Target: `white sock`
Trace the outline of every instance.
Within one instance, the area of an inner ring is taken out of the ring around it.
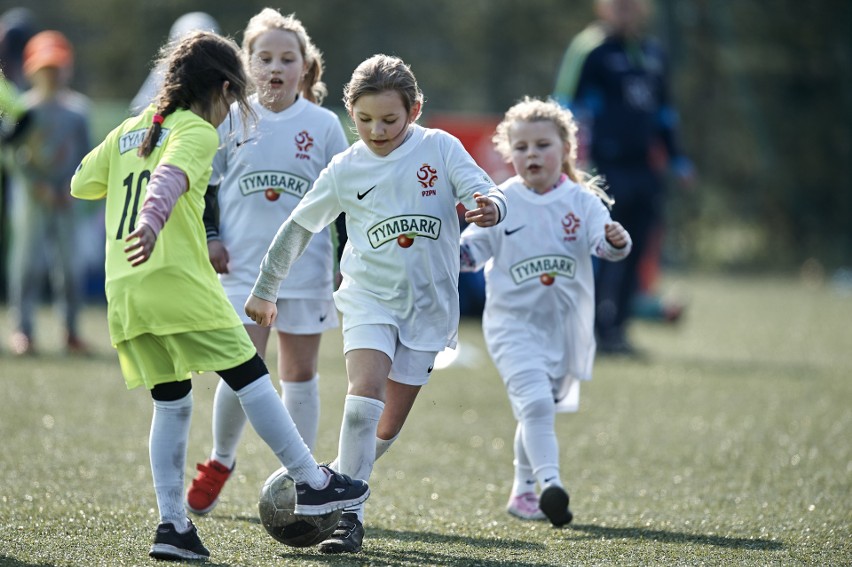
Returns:
[[[390,447],[399,436],[399,433],[390,439],[386,440],[376,437],[376,449],[375,460],[377,460],[384,454],[388,451]]]
[[[376,435],[379,420],[385,405],[382,401],[361,396],[347,395],[345,399],[343,421],[341,428],[337,461],[339,467],[339,471],[353,478],[368,481],[371,475],[374,463],[378,453],[377,449],[378,439]],[[364,523],[364,503],[343,510],[347,512],[356,513],[360,522]],[[389,442],[385,450],[390,446]]]
[[[555,484],[562,487],[559,468],[558,441],[555,432],[555,406],[551,398],[538,398],[525,405],[522,410],[521,417],[521,434],[523,446],[536,479],[542,490],[549,486]]]
[[[211,457],[231,470],[236,459],[237,448],[247,420],[238,396],[223,380],[219,380],[214,398],[213,413],[213,449],[211,453]]]
[[[179,532],[186,531],[190,525],[186,514],[184,500],[184,475],[187,445],[193,406],[192,392],[180,399],[173,401],[153,401],[154,408],[149,439],[149,455],[155,492],[160,516],[160,523],[172,523]]]
[[[339,471],[353,478],[368,481],[371,474],[376,455],[376,434],[378,423],[384,408],[384,402],[370,398],[352,395],[347,395],[345,400],[343,418],[340,435],[338,455]]]
[[[376,437],[376,453],[375,458],[376,462],[383,454],[385,454],[390,447],[399,436],[399,433],[397,435],[388,440],[386,440]],[[339,461],[336,457],[328,466],[333,470],[337,471],[339,466]]]
[[[280,381],[281,389],[281,399],[293,419],[300,434],[310,450],[314,450],[318,431],[320,411],[319,383],[319,376],[317,373],[311,380],[304,382],[290,382]]]
[[[515,459],[513,460],[514,470],[514,478],[511,493],[514,496],[535,491],[536,480],[525,449],[523,445],[523,425],[519,422],[516,428],[514,439],[514,451]]]
[[[292,419],[280,401],[278,394],[269,380],[269,376],[265,375],[236,392],[245,413],[257,433],[267,444],[297,482],[307,482],[314,488],[320,488],[326,485],[328,478],[324,471],[319,468],[310,451],[300,436]]]

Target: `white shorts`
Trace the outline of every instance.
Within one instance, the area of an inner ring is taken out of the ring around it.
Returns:
[[[343,332],[344,355],[351,350],[362,349],[369,349],[381,351],[391,359],[392,363],[389,377],[396,382],[403,384],[415,386],[422,386],[427,383],[434,366],[434,362],[438,352],[413,350],[399,342],[397,327],[387,324],[366,324],[349,328]]]
[[[283,299],[279,298],[276,303],[278,313],[273,325],[276,330],[291,334],[302,335],[319,334],[329,329],[335,328],[339,326],[338,315],[333,300],[303,299]],[[245,313],[246,296],[238,294],[228,296],[243,324],[256,325]]]

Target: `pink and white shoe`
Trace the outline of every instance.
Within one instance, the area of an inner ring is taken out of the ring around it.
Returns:
[[[543,521],[548,519],[539,507],[539,498],[534,492],[528,492],[522,494],[511,496],[507,506],[507,512],[512,515],[523,520]]]

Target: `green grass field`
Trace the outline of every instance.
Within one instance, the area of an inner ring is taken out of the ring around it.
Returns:
[[[478,321],[463,321],[460,364],[436,372],[422,393],[397,444],[377,463],[372,480],[364,552],[356,556],[324,556],[315,549],[288,549],[267,536],[257,520],[256,501],[260,485],[278,463],[252,430],[246,433],[237,468],[215,512],[196,521],[214,565],[404,565],[408,566],[693,565],[849,565],[852,555],[852,293],[792,280],[685,277],[671,280],[690,295],[690,308],[678,328],[637,323],[634,337],[648,355],[643,361],[600,359],[594,381],[583,385],[580,413],[557,416],[563,476],[572,495],[573,525],[563,530],[513,519],[503,511],[511,483],[513,422],[502,384],[484,350]],[[0,354],[3,384],[0,473],[0,566],[151,565],[147,553],[158,519],[146,451],[152,404],[146,391],[126,391],[106,335],[105,310],[94,306],[85,313],[84,331],[98,351],[91,359],[68,359],[48,345],[60,337],[49,311],[42,314],[40,336],[45,352],[41,358],[19,359]],[[316,457],[326,461],[335,455],[345,384],[339,333],[327,333],[321,358],[322,426]],[[206,375],[194,378],[195,410],[187,468],[188,478],[211,449],[210,414],[215,377]],[[8,328],[7,314],[1,311],[0,322]]]

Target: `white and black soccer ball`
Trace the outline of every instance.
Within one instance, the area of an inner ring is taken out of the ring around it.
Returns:
[[[292,547],[307,547],[316,545],[329,537],[334,531],[342,514],[340,510],[318,516],[295,515],[294,511],[296,496],[295,482],[287,473],[286,469],[282,467],[271,474],[261,488],[258,506],[261,523],[268,533],[279,542]]]

